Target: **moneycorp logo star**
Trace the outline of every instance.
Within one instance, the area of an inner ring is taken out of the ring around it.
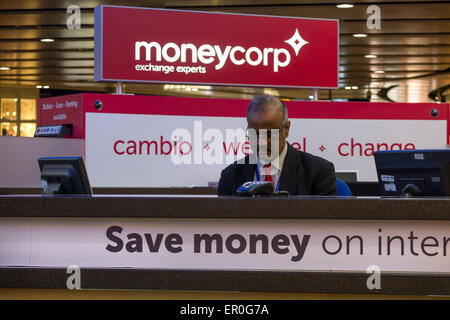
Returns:
[[[309,43],[309,42],[304,40],[299,33],[298,29],[296,29],[294,35],[289,39],[283,42],[285,42],[289,44],[294,50],[297,57],[301,48],[305,45]]]

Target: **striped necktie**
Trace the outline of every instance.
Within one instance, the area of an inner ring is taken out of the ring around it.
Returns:
[[[264,181],[274,182],[273,181],[271,174],[271,163],[268,164],[264,165],[263,168],[263,172],[265,177]]]

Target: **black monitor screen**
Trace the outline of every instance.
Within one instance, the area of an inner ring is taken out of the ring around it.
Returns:
[[[51,157],[47,158],[39,158],[38,161],[41,173],[41,179],[43,187],[43,193],[48,195],[59,194],[84,194],[91,195],[92,192],[87,174],[82,157]]]
[[[374,153],[375,160],[380,188],[380,192],[381,196],[450,196],[450,149],[440,149],[438,150],[419,150],[397,151],[378,151]]]

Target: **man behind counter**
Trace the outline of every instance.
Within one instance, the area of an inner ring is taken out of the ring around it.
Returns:
[[[287,109],[283,101],[274,96],[268,95],[260,95],[252,99],[247,110],[247,133],[253,153],[245,158],[244,161],[238,161],[230,165],[222,171],[218,187],[218,196],[235,195],[238,187],[249,181],[269,181],[273,183],[275,191],[288,191],[290,195],[326,195],[333,196],[337,195],[336,178],[333,164],[325,159],[294,149],[286,140],[289,134],[290,124],[287,113]]]

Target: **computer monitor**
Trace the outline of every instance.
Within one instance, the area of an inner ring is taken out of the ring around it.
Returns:
[[[337,178],[345,182],[358,182],[358,170],[335,170],[335,172],[336,178]]]
[[[415,150],[393,151],[376,151],[374,155],[377,171],[380,188],[380,196],[450,196],[450,149],[440,149],[438,150]]]
[[[43,187],[43,194],[47,195],[62,194],[77,194],[92,195],[92,192],[87,174],[82,157],[47,157],[43,158],[39,158],[38,161],[41,173],[41,179]]]

